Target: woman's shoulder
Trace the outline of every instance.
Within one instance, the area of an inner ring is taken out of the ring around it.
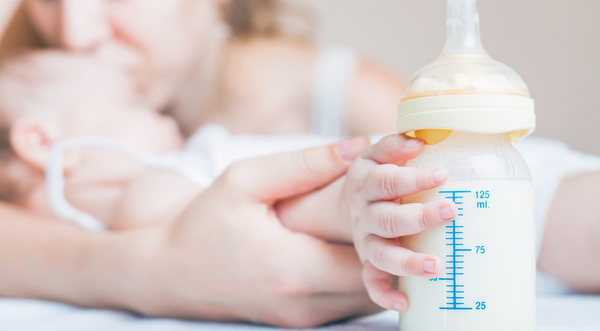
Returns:
[[[316,48],[308,42],[300,39],[292,39],[280,37],[254,37],[256,38],[239,39],[235,39],[228,43],[226,50],[226,54],[227,64],[234,66],[237,70],[261,72],[264,75],[284,75],[298,72],[302,72],[313,65],[318,52]]]
[[[263,37],[240,40],[232,40],[226,47],[219,66],[219,70],[214,103],[217,105],[213,112],[220,117],[227,117],[229,122],[236,122],[247,132],[260,132],[270,128],[278,128],[298,132],[303,130],[298,123],[302,123],[304,117],[312,84],[312,74],[315,58],[315,50],[310,44],[299,41],[273,37]],[[251,129],[247,126],[256,126]]]
[[[354,79],[350,88],[350,94],[348,103],[347,126],[348,132],[354,135],[361,134],[392,132],[395,130],[396,109],[401,97],[404,88],[404,84],[402,80],[390,70],[379,64],[367,59],[361,59],[358,65]]]
[[[262,37],[242,40],[233,40],[227,47],[220,90],[227,91],[226,95],[236,95],[238,100],[252,100],[246,104],[262,105],[261,109],[266,110],[265,103],[291,109],[314,107],[314,95],[319,84],[317,79],[322,79],[326,76],[348,76],[345,82],[344,104],[345,132],[351,134],[357,134],[394,131],[394,126],[395,110],[403,89],[403,83],[390,71],[370,60],[364,58],[357,52],[345,47],[323,47],[304,40],[279,37]]]

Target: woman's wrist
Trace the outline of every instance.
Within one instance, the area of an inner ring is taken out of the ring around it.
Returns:
[[[103,299],[112,307],[129,310],[148,316],[179,318],[196,318],[216,320],[246,320],[250,318],[240,313],[234,303],[213,295],[215,283],[208,281],[210,273],[200,266],[210,258],[207,250],[199,249],[202,245],[189,245],[190,239],[202,241],[202,237],[193,235],[189,239],[189,229],[182,229],[182,223],[175,221],[154,224],[131,231],[115,234],[110,240],[112,247],[118,248],[112,253],[99,258],[107,261],[113,268],[122,268],[123,274],[115,272],[110,294]],[[119,250],[128,250],[126,254],[119,254]],[[186,233],[182,239],[180,231]]]
[[[0,204],[0,264],[2,268],[0,275],[0,296],[61,301],[86,307],[135,309],[133,302],[141,291],[134,286],[143,282],[143,252],[152,245],[147,230],[127,233],[96,233],[83,230],[70,224],[38,216],[11,205]]]
[[[157,224],[122,232],[101,233],[90,245],[90,254],[84,273],[90,284],[94,284],[94,293],[90,294],[95,307],[115,308],[133,311],[144,314],[152,315],[157,309],[158,304],[164,299],[156,292],[159,287],[155,282],[156,277],[160,270],[156,270],[156,261],[161,259],[160,255],[167,235],[166,228]]]

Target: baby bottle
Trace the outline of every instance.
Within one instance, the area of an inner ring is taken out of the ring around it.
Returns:
[[[442,198],[453,201],[458,206],[458,214],[455,220],[399,240],[403,246],[416,252],[435,254],[442,259],[442,271],[437,278],[401,277],[398,288],[408,296],[409,309],[400,315],[400,331],[467,331],[494,330],[529,331],[535,329],[535,295],[534,206],[533,187],[527,167],[513,145],[520,138],[532,132],[535,127],[534,103],[524,82],[515,71],[491,58],[481,44],[476,0],[448,0],[447,39],[444,50],[437,60],[419,71],[411,80],[404,93],[398,112],[398,132],[422,138],[427,143],[424,152],[407,165],[413,167],[444,166],[449,172],[448,182],[442,187],[402,199],[401,203],[426,202]]]

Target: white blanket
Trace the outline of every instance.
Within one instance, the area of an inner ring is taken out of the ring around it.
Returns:
[[[139,330],[148,331],[209,331],[227,330],[242,331],[277,331],[277,328],[247,324],[213,323],[209,322],[146,318],[118,311],[81,309],[58,303],[28,300],[0,299],[0,331],[135,331]],[[556,296],[540,296],[537,301],[537,331],[600,331],[600,296],[560,295]],[[347,322],[348,323],[329,325],[316,330],[385,331],[397,330],[398,314],[391,311],[387,311],[380,314]]]

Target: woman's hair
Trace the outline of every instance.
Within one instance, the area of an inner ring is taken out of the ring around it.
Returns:
[[[224,19],[231,29],[233,37],[272,36],[283,35],[295,37],[308,38],[311,31],[311,15],[306,7],[283,0],[231,0],[223,9]]]

